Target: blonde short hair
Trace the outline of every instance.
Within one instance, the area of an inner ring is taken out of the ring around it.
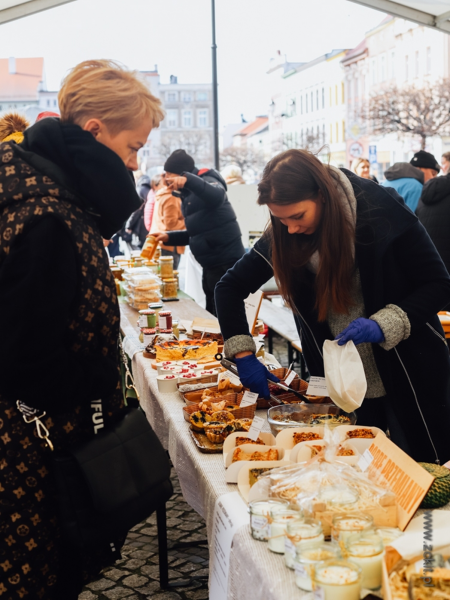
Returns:
[[[159,99],[152,95],[138,74],[111,60],[89,60],[79,64],[64,78],[58,98],[62,122],[73,123],[83,127],[87,120],[94,118],[101,120],[113,134],[136,128],[143,119],[150,118],[153,128],[158,126],[165,116]]]
[[[360,166],[361,163],[368,163],[370,167],[370,163],[368,159],[366,158],[357,158],[352,161],[350,169],[352,172],[356,173],[356,169]]]

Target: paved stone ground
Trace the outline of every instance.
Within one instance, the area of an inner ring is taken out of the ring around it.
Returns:
[[[80,595],[78,600],[142,600],[151,598],[153,600],[208,600],[208,547],[205,545],[188,548],[169,550],[169,579],[173,581],[191,579],[191,585],[186,587],[176,587],[166,591],[160,589],[159,584],[156,514],[136,526],[130,532],[122,551],[123,558],[112,567],[105,569],[100,578],[86,586]],[[172,481],[175,493],[167,505],[167,521],[169,546],[178,541],[195,541],[206,540],[206,529],[204,521],[184,500],[176,473],[172,469]],[[287,349],[286,342],[281,337],[274,335],[274,355],[284,367],[288,367]]]

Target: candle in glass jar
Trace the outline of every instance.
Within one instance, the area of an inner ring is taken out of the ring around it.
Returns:
[[[361,588],[361,570],[359,566],[349,561],[332,559],[318,566],[314,569],[313,576],[315,598],[322,600],[359,600]]]
[[[290,509],[286,509],[279,511],[271,511],[270,516],[268,548],[275,553],[284,554],[285,550],[285,536],[288,523],[303,521],[303,515],[301,511]]]
[[[285,545],[285,563],[288,568],[293,569],[295,568],[295,559],[296,553],[302,546],[314,543],[320,544],[320,543],[324,542],[324,537],[321,522],[314,519],[307,518],[300,522],[296,521],[288,524],[286,528]]]
[[[345,541],[352,534],[363,531],[365,529],[373,527],[373,516],[361,513],[343,513],[337,514],[333,517],[331,532],[333,541]]]
[[[249,504],[250,522],[252,537],[260,541],[268,541],[268,528],[270,511],[283,510],[288,507],[288,501],[283,501],[266,500],[262,501],[254,501]]]
[[[340,551],[338,546],[334,544],[325,542],[320,544],[306,544],[298,549],[295,558],[295,581],[297,586],[301,589],[307,591],[312,591],[311,571],[326,561],[340,557]]]
[[[339,507],[345,509],[344,507],[348,506],[351,511],[351,505],[354,505],[359,499],[359,493],[355,489],[345,485],[333,485],[331,486],[327,486],[322,488],[319,494],[320,500],[335,507]]]
[[[362,587],[373,590],[379,588],[382,582],[382,561],[384,553],[384,546],[382,538],[376,532],[366,533],[356,534],[349,536],[345,545],[349,560],[357,564],[361,568],[362,574]]]

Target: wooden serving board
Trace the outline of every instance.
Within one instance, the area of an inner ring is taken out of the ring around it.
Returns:
[[[205,434],[195,431],[190,427],[189,429],[191,436],[200,452],[209,454],[216,453],[223,453],[223,443],[214,443],[209,440]]]

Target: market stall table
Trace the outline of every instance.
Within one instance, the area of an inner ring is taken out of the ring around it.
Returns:
[[[123,334],[127,336],[125,347],[128,354],[134,354],[132,367],[136,386],[139,392],[142,406],[151,424],[164,446],[169,452],[173,464],[179,478],[184,498],[206,521],[209,542],[212,538],[213,519],[216,500],[222,496],[237,491],[237,485],[225,483],[225,471],[222,454],[201,454],[190,436],[182,411],[184,404],[178,393],[161,394],[158,390],[156,377],[158,373],[152,367],[151,360],[143,358],[136,325],[138,313],[127,305],[121,304],[121,327]],[[239,529],[234,537],[230,560],[230,571],[228,597],[234,600],[247,600],[251,598],[260,598],[266,600],[283,600],[299,598],[304,594],[295,584],[294,573],[285,567],[283,556],[274,554],[269,551],[266,543],[256,541],[251,536],[248,525]],[[196,317],[211,318],[210,314],[191,300],[184,298],[177,302],[168,304],[175,318],[190,320]],[[258,410],[258,416],[266,417],[267,410]],[[265,430],[270,431],[267,423]],[[210,547],[210,556],[213,551]]]

